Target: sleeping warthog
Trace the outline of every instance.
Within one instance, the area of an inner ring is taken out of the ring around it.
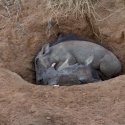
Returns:
[[[85,65],[85,60],[92,55],[94,56],[94,59],[91,65],[92,68],[96,70],[99,70],[105,77],[105,79],[109,79],[109,78],[117,76],[121,72],[122,68],[120,61],[117,58],[113,53],[100,45],[97,44],[92,42],[77,40],[67,40],[69,41],[61,42],[53,46],[48,45],[50,44],[45,44],[42,49],[38,54],[35,60],[36,79],[37,84],[41,84],[43,72],[47,70],[53,63],[56,63],[57,64],[57,68],[63,64],[66,60],[67,59],[69,59],[69,64],[72,65],[76,63]]]
[[[54,68],[55,64],[56,63],[52,64],[52,67],[48,68],[46,72],[43,73],[43,77],[44,85],[57,85],[62,86],[67,85],[65,86],[80,84],[85,84],[91,82],[96,82],[101,81],[98,75],[98,72],[96,70],[92,69],[91,69],[90,65],[92,62],[93,58],[92,56],[90,57],[85,61],[85,65],[79,65],[78,63],[73,65],[69,65],[68,62],[68,58],[58,69],[58,71]]]

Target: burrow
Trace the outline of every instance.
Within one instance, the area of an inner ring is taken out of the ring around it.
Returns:
[[[121,33],[121,30],[119,30],[119,35],[117,30],[115,34],[112,30],[111,35],[111,36],[107,35],[108,33],[106,32],[104,27],[102,25],[102,30],[99,31],[97,27],[101,24],[96,24],[96,26],[94,29],[97,34],[101,33],[101,38],[100,40],[94,32],[90,24],[85,20],[87,19],[75,21],[73,18],[68,20],[67,19],[63,19],[57,20],[61,23],[57,24],[56,20],[53,19],[51,22],[51,26],[53,26],[49,29],[47,29],[48,24],[48,20],[42,21],[37,21],[36,23],[36,20],[32,21],[32,22],[29,20],[25,22],[26,33],[24,33],[16,28],[9,27],[8,29],[1,31],[0,56],[1,66],[19,74],[23,79],[31,83],[35,83],[35,75],[34,64],[34,60],[37,54],[41,49],[44,44],[47,43],[51,42],[55,40],[58,33],[62,33],[64,35],[75,34],[80,37],[85,37],[94,40],[98,43],[110,49],[119,59],[122,63],[123,67],[123,74],[124,72],[125,66],[124,68],[125,63],[125,59],[124,61],[125,55],[125,51],[124,46],[125,48],[124,32]],[[116,36],[112,35],[116,34]]]

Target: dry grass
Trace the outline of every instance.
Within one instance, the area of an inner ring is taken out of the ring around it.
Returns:
[[[63,16],[66,17],[70,15],[71,13],[73,17],[79,18],[83,18],[85,13],[90,14],[92,13],[92,15],[94,11],[95,13],[95,8],[93,6],[93,1],[91,0],[47,0],[47,9],[53,11],[51,12],[55,15],[59,15],[60,10],[61,11],[63,12]]]
[[[95,8],[93,6],[93,2],[97,1],[95,0],[96,1],[92,0],[45,0],[46,2],[46,9],[48,13],[48,11],[52,13],[51,14],[50,18],[48,22],[47,32],[48,36],[49,37],[53,30],[52,31],[51,21],[53,17],[56,18],[56,21],[59,26],[58,18],[74,17],[73,18],[73,19],[77,19],[77,18],[81,19],[85,17],[83,16],[87,15],[89,18],[91,15],[96,10],[94,10]]]
[[[125,9],[125,7],[121,8],[116,11],[109,9],[100,2],[100,0],[45,0],[47,3],[47,10],[50,10],[52,12],[52,16],[54,16],[54,17],[58,15],[59,16],[60,16],[60,12],[64,13],[63,14],[62,17],[67,17],[72,15],[72,17],[79,18],[83,18],[85,14],[86,15],[89,17],[92,16],[97,20],[99,21],[103,21],[116,13],[121,11],[121,10]],[[93,5],[96,4],[97,2],[101,7],[111,13],[106,17],[103,20],[101,17],[96,11],[96,7]]]
[[[102,21],[106,20],[117,13],[118,12],[119,12],[124,9],[125,9],[125,7],[119,9],[115,11],[112,9],[110,9],[103,5],[100,1],[101,0],[45,0],[47,4],[46,5],[47,11],[50,11],[51,12],[51,16],[49,22],[48,20],[48,25],[50,25],[50,23],[53,17],[57,17],[57,24],[58,22],[58,18],[61,17],[73,17],[73,19],[81,19],[85,17],[87,17],[87,19],[88,19],[94,34],[101,40],[101,39],[96,33],[94,29],[93,23],[91,22],[93,22],[91,17],[95,17],[93,18],[97,21]],[[109,12],[109,15],[104,18],[103,18],[96,12],[96,8],[95,4],[97,3],[101,7]],[[49,29],[50,31],[50,28]]]
[[[100,2],[100,0],[44,0],[45,4],[46,3],[44,7],[46,8],[47,12],[49,11],[51,12],[51,16],[49,17],[47,31],[51,32],[52,27],[51,22],[51,21],[53,17],[56,18],[57,16],[57,23],[59,26],[58,18],[63,17],[73,17],[73,19],[82,19],[85,15],[88,18],[91,25],[93,31],[96,36],[98,35],[95,33],[91,18],[91,16],[95,18],[94,19],[98,21],[102,21],[106,20],[110,17],[114,15],[115,13],[119,12],[123,9],[125,8],[125,7],[119,9],[115,11],[109,9]],[[6,20],[4,24],[2,25],[0,25],[0,28],[4,28],[11,21],[12,14],[11,16],[10,9],[11,5],[14,5],[16,8],[16,14],[17,12],[15,19],[18,20],[18,18],[21,14],[22,16],[22,7],[21,5],[26,3],[25,0],[0,0],[0,7],[3,7],[6,12],[6,15],[0,13],[0,17],[5,20]],[[96,12],[96,8],[95,6],[97,2],[103,9],[104,9],[110,12],[110,14],[104,18],[103,18]]]
[[[47,6],[47,12],[48,10],[52,12],[48,25],[50,25],[49,23],[50,23],[52,18],[55,17],[69,17],[69,16],[74,18],[75,19],[81,19],[85,17],[86,15],[87,17],[88,18],[94,34],[98,37],[100,37],[95,33],[92,22],[90,18],[93,14],[93,17],[98,18],[99,18],[101,17],[97,14],[95,9],[97,8],[94,7],[94,3],[98,2],[96,1],[98,0],[46,0]],[[49,27],[48,31],[52,30]],[[58,23],[58,19],[57,18],[57,23]],[[61,12],[61,15],[60,14]]]
[[[23,0],[0,0],[0,7],[2,7],[5,12],[3,15],[3,13],[1,14],[0,12],[0,17],[4,18],[5,22],[4,20],[5,23],[2,25],[0,25],[0,28],[3,28],[9,24],[10,24],[11,20],[12,22],[12,17],[10,11],[11,8],[9,7],[12,5],[14,5],[16,9],[16,14],[17,12],[16,16],[15,20],[16,18],[16,21],[21,14],[21,3],[25,1]]]

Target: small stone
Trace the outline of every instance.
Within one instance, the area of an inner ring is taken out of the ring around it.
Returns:
[[[47,120],[51,120],[51,118],[50,117],[46,117]]]
[[[60,86],[58,85],[52,85],[55,86]]]

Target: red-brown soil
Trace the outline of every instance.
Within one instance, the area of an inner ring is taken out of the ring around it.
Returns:
[[[93,4],[96,9],[96,11],[101,17],[102,21],[95,20],[94,18],[86,15],[83,19],[76,19],[71,15],[66,18],[59,17],[63,14],[62,10],[56,18],[56,14],[51,20],[51,12],[47,11],[44,5],[44,0],[23,0],[20,10],[16,4],[11,4],[7,5],[9,9],[10,17],[8,17],[8,13],[5,8],[1,4],[0,9],[0,14],[4,15],[4,17],[0,16],[0,86],[1,84],[0,93],[0,125],[125,125],[125,74],[125,22],[125,9],[121,9],[125,6],[124,0],[117,1],[117,0],[112,1],[106,0],[99,0],[104,7],[102,7],[98,2]],[[56,39],[56,35],[60,32],[66,35],[72,33],[79,35],[77,36],[85,37],[96,40],[99,43],[107,47],[112,50],[115,55],[119,58],[122,63],[123,67],[123,75],[117,77],[113,79],[98,83],[83,85],[67,87],[38,86],[30,83],[35,83],[34,60],[35,57],[41,48],[43,44],[50,42]],[[113,14],[107,18],[112,12]]]

